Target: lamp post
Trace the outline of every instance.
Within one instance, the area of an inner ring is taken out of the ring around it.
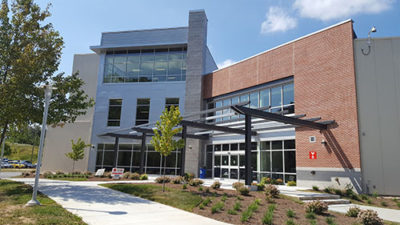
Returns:
[[[41,163],[42,158],[42,154],[46,129],[47,122],[48,110],[52,93],[52,89],[53,90],[57,88],[54,88],[50,85],[46,85],[44,86],[45,90],[45,103],[43,115],[42,124],[39,147],[38,158],[35,177],[35,182],[33,187],[33,191],[32,198],[27,204],[26,202],[26,206],[31,206],[40,205],[40,203],[37,199],[38,184],[39,180]]]

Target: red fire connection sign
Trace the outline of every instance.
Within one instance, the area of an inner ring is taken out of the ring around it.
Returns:
[[[309,159],[317,159],[317,153],[314,151],[310,151],[309,154]]]

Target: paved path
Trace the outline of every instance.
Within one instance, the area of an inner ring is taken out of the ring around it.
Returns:
[[[17,176],[21,175],[23,173],[19,172],[5,172],[1,171],[0,173],[0,177],[1,179],[14,177]]]
[[[356,206],[364,210],[370,209],[371,210],[377,211],[379,217],[385,220],[396,222],[400,222],[400,210],[390,209],[377,207],[367,206],[355,204],[345,204],[343,205],[329,205],[329,210],[341,213],[346,213],[350,207],[352,207]]]
[[[198,225],[222,225],[227,224],[215,220],[191,213],[161,204],[99,186],[97,185],[104,182],[79,182],[63,181],[40,179],[39,190],[54,200],[59,204],[69,211],[81,217],[87,224],[106,225],[126,225],[124,224],[157,225],[161,224],[166,225],[185,225],[189,224]],[[34,180],[21,178],[12,180],[23,182],[32,185]]]

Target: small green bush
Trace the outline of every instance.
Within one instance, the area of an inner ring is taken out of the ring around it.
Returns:
[[[260,182],[260,183],[265,185],[266,184],[271,184],[272,182],[271,178],[269,177],[262,177],[261,181]]]
[[[329,225],[335,225],[334,219],[331,217],[327,217],[326,219],[326,223]]]
[[[129,178],[131,173],[129,172],[125,172],[122,177],[122,178],[127,179]]]
[[[383,220],[379,218],[377,212],[372,210],[361,210],[358,215],[357,218],[358,222],[359,222],[364,225],[383,225]]]
[[[155,180],[156,183],[169,183],[171,180],[171,178],[167,176],[159,176],[161,177],[157,177]]]
[[[187,184],[183,184],[182,187],[182,189],[187,189]]]
[[[228,198],[227,195],[224,195],[221,199],[221,201],[225,202],[227,199]],[[225,194],[225,193],[224,192],[224,194]]]
[[[238,182],[234,182],[232,185],[233,188],[238,191],[239,188],[244,187],[244,183]]]
[[[400,202],[398,202],[397,204],[397,208],[398,206],[400,209]]]
[[[47,171],[43,173],[43,177],[45,178],[49,178],[53,175],[52,172],[48,171]]]
[[[381,206],[386,207],[388,206],[387,202],[382,201],[381,204]]]
[[[315,213],[311,212],[307,212],[305,216],[307,219],[315,219],[316,217]]]
[[[275,184],[280,185],[284,184],[283,183],[283,180],[279,178],[275,180]]]
[[[276,207],[276,205],[274,204],[270,204],[272,205],[269,205],[268,209],[264,215],[262,220],[263,224],[268,225],[272,225],[273,223],[273,214]]]
[[[140,176],[140,180],[148,180],[148,175],[147,174],[143,174]]]
[[[202,204],[200,204],[199,207],[199,209],[203,210],[204,209],[204,205]]]
[[[129,179],[134,180],[139,180],[141,178],[140,174],[136,173],[133,173],[129,175]]]
[[[377,198],[379,196],[377,192],[375,192],[377,191],[373,192],[372,197]]]
[[[350,207],[347,212],[346,215],[346,216],[351,217],[357,217],[359,212],[360,212],[360,208],[356,207]]]
[[[171,183],[176,184],[182,184],[184,181],[184,177],[180,176],[175,176],[177,177],[173,177],[171,180]]]
[[[218,181],[214,181],[214,182],[211,186],[211,188],[216,190],[220,188],[221,187],[221,183]]]
[[[186,182],[188,182],[193,179],[194,179],[195,175],[192,173],[185,173],[184,178]]]
[[[257,199],[254,201],[257,205],[261,205],[261,199]]]
[[[368,199],[367,202],[367,204],[372,205],[370,204],[374,204],[373,203],[371,199]]]
[[[247,187],[243,186],[244,187],[241,187],[237,190],[240,194],[245,196],[249,194],[250,191],[249,190]]]
[[[288,209],[286,215],[290,218],[294,218],[295,217],[295,213],[292,209]]]
[[[215,204],[211,209],[212,214],[214,214],[223,210],[224,206],[224,202],[219,202]]]
[[[295,225],[295,223],[292,219],[288,219],[286,222],[286,225]]]
[[[296,181],[288,181],[287,186],[297,186],[297,185]]]
[[[368,195],[364,194],[361,194],[360,196],[362,200],[368,200],[369,199]]]
[[[312,189],[315,191],[319,191],[319,187],[317,186],[312,186]]]
[[[342,196],[343,194],[342,190],[338,189],[333,189],[335,194],[338,195]]]
[[[310,225],[317,225],[316,220],[310,220]],[[353,225],[354,225],[354,224],[353,223]]]
[[[202,205],[206,206],[210,205],[208,204],[212,202],[211,197],[210,199],[209,197],[205,199],[202,203]]]
[[[228,214],[233,215],[237,215],[237,212],[235,210],[231,209],[229,209],[228,212]]]
[[[63,175],[66,174],[62,171],[56,171],[56,175]]]
[[[205,190],[206,193],[210,193],[210,189],[207,187]]]
[[[326,187],[326,189],[325,187],[323,191],[330,194],[334,192],[334,191],[332,187]]]
[[[234,210],[239,211],[241,207],[241,203],[238,201],[236,201],[233,207]]]
[[[280,192],[276,186],[272,185],[267,185],[265,189],[266,191],[266,195],[272,198],[278,198],[280,193]]]
[[[192,186],[198,186],[204,183],[202,180],[195,178],[197,179],[192,179],[189,181],[189,185]]]
[[[201,192],[203,191],[203,187],[201,186],[199,186],[198,191]]]
[[[317,200],[316,201],[312,201],[305,204],[305,210],[307,213],[312,212],[312,213],[321,214],[326,211],[328,210],[328,205],[324,202]]]

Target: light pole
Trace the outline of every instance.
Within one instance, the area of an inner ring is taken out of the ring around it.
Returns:
[[[32,199],[25,205],[27,206],[31,206],[40,205],[40,203],[37,199],[38,184],[39,180],[41,163],[42,158],[42,154],[46,129],[47,123],[48,110],[52,93],[52,89],[53,90],[57,88],[54,88],[50,85],[46,85],[44,86],[45,90],[45,103],[42,122],[42,126],[41,131],[39,148],[37,164],[36,168],[35,181],[33,188],[33,190]]]

